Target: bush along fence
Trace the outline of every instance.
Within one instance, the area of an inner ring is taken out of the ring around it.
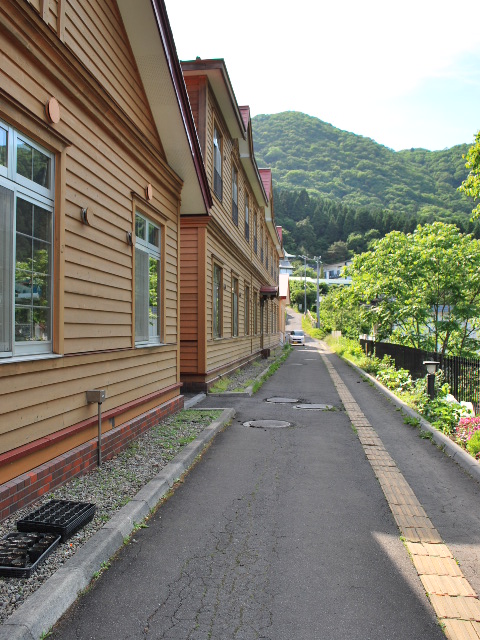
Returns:
[[[473,416],[469,407],[459,403],[450,394],[450,385],[445,380],[444,372],[440,369],[435,375],[435,396],[432,400],[427,391],[427,375],[414,379],[408,370],[395,364],[393,356],[385,354],[382,358],[378,349],[377,355],[365,353],[365,344],[361,345],[358,341],[342,337],[336,338],[329,336],[325,339],[329,346],[339,355],[349,360],[368,373],[374,376],[377,380],[430,422],[432,426],[445,434],[480,461],[480,417]],[[405,418],[409,425],[414,423],[411,418]],[[425,353],[425,359],[430,359],[431,354]]]
[[[426,370],[423,362],[428,359],[440,362],[439,367],[443,372],[445,382],[449,385],[451,394],[459,401],[472,402],[478,415],[480,407],[480,359],[444,355],[434,352],[391,343],[377,342],[365,339],[360,339],[361,346],[366,355],[374,355],[381,360],[386,355],[390,356],[394,361],[397,369],[406,369],[414,380],[425,376]]]

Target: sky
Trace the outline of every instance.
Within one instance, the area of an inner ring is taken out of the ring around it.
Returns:
[[[396,150],[411,148],[442,149],[462,143],[472,144],[480,123],[480,0],[291,0],[165,0],[178,54],[181,60],[224,58],[238,104],[251,106],[251,115],[298,111],[317,117],[341,129],[372,138],[379,143]]]

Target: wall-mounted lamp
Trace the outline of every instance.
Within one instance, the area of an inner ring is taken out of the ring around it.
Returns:
[[[145,190],[145,197],[147,201],[151,201],[153,197],[153,188],[151,184],[150,183],[146,185]]]
[[[126,235],[126,241],[129,246],[133,246],[133,239],[132,232],[128,232],[127,230]]]
[[[90,226],[92,217],[91,211],[89,214],[88,207],[81,209],[81,221],[85,224]]]
[[[423,363],[426,367],[427,371],[427,391],[429,396],[432,401],[435,396],[435,375],[439,365],[441,363],[437,361],[423,361]]]

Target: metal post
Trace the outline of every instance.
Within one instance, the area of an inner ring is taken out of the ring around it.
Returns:
[[[435,374],[433,374],[429,373],[428,375],[427,373],[427,391],[429,396],[431,400],[433,400],[435,396]]]
[[[306,302],[306,256],[303,256],[304,260],[304,315],[306,316],[307,307]]]
[[[101,411],[101,407],[102,403],[100,401],[98,404],[98,466],[101,466],[102,460],[102,432],[101,428],[102,424]]]
[[[320,268],[321,256],[320,256],[313,258],[316,262],[317,266],[317,286],[316,297],[317,317],[317,321],[316,325],[318,330],[320,328],[319,315],[319,272]]]
[[[106,394],[104,390],[92,390],[86,392],[87,400],[88,403],[98,403],[98,443],[97,447],[98,455],[98,466],[101,466],[102,460],[102,432],[101,428],[102,424],[101,413],[101,406],[106,397]]]

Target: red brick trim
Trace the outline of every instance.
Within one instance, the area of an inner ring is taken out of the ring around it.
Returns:
[[[97,466],[97,439],[95,438],[7,482],[0,486],[0,522],[17,510],[32,503],[45,493],[53,490],[74,477],[82,475],[93,469]],[[148,411],[109,431],[102,436],[102,459],[109,459],[119,452],[126,448],[131,441],[157,424],[166,417],[181,410],[184,404],[184,396],[177,396],[171,400]]]
[[[97,424],[98,418],[96,414],[95,416],[71,426],[22,446],[0,454],[0,466],[6,465],[26,456],[56,444],[88,428]],[[181,388],[182,383],[177,383],[159,391],[137,399],[134,401],[124,404],[102,413],[102,420],[106,420],[105,421],[136,407],[146,403],[171,391]]]

